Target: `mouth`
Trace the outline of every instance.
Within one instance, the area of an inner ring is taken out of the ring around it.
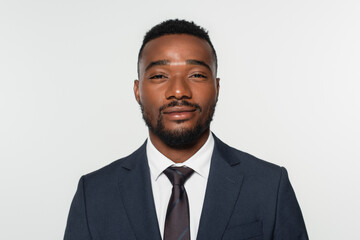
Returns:
[[[183,106],[176,106],[174,107],[170,107],[166,108],[163,112],[163,115],[170,120],[175,121],[183,121],[188,120],[193,117],[197,109],[193,107]]]
[[[172,114],[176,113],[191,112],[195,112],[197,109],[193,107],[185,107],[181,106],[178,106],[174,107],[169,107],[163,111],[163,114]]]

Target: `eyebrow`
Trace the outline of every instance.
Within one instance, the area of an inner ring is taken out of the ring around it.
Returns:
[[[168,60],[157,60],[159,61],[154,61],[149,63],[145,70],[146,71],[151,68],[155,66],[171,65],[169,64],[172,63]],[[203,61],[193,59],[189,59],[184,62],[188,65],[198,65],[203,66],[212,71],[209,65],[207,64]]]
[[[196,65],[200,65],[205,67],[209,69],[208,70],[212,71],[209,65],[207,64],[203,61],[193,59],[190,59],[185,61],[187,63],[185,64]]]
[[[170,61],[168,60],[160,60],[151,62],[150,63],[146,68],[145,71],[146,71],[152,67],[157,66],[166,65],[170,65]]]

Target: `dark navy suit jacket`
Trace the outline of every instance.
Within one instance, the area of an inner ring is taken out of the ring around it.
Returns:
[[[258,159],[246,153],[233,149],[214,136],[215,144],[203,208],[197,238],[199,240],[246,240],[304,240],[308,238],[301,211],[290,183],[285,169],[270,163]],[[161,240],[152,192],[150,176],[146,152],[146,143],[133,153],[99,170],[84,176],[80,180],[79,185],[71,206],[65,233],[64,240]]]

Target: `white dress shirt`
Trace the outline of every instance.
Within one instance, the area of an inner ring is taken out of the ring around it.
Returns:
[[[146,149],[149,166],[150,170],[151,182],[157,217],[161,236],[163,238],[166,213],[172,190],[172,184],[163,172],[167,168],[170,166],[186,166],[191,168],[195,171],[190,178],[185,182],[184,186],[188,195],[190,218],[190,236],[192,240],[195,240],[197,235],[205,194],[210,167],[211,159],[214,147],[214,139],[211,132],[206,142],[194,155],[184,162],[176,164],[159,152],[151,142],[150,138],[148,138]]]

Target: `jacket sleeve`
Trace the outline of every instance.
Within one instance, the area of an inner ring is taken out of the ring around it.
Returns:
[[[282,168],[281,176],[279,184],[278,195],[277,199],[276,220],[274,232],[274,240],[309,240],[302,214],[293,189],[290,183],[286,169]]]
[[[91,240],[92,238],[90,234],[87,218],[86,209],[86,204],[84,190],[84,177],[82,177],[79,182],[77,190],[72,202],[69,213],[64,238],[64,240]]]

